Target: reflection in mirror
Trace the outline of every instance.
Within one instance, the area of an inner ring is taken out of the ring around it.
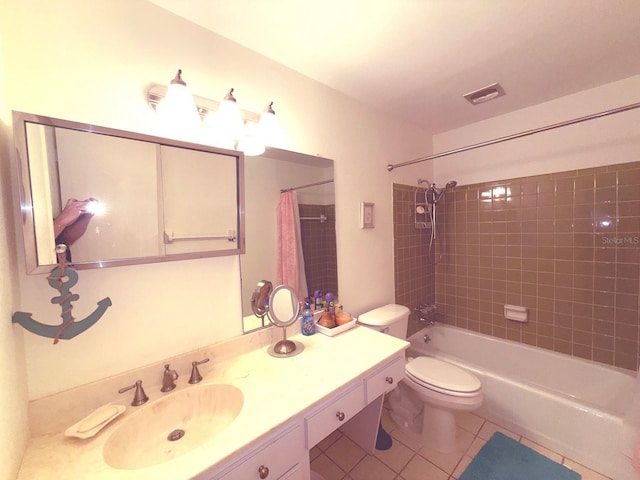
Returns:
[[[260,318],[262,320],[268,312],[268,300],[272,290],[272,283],[268,281],[264,280],[259,282],[252,296],[251,301],[251,306],[255,316]]]
[[[262,156],[245,158],[245,188],[246,192],[245,211],[247,237],[245,253],[241,257],[243,316],[243,329],[245,333],[268,325],[268,321],[260,322],[251,309],[251,299],[255,285],[263,278],[277,279],[277,208],[281,191],[293,188],[297,191],[301,223],[302,244],[308,293],[312,294],[316,290],[338,294],[335,230],[335,202],[333,178],[333,160],[272,148],[268,148]],[[308,188],[294,188],[318,182],[322,183]]]
[[[84,230],[70,242],[67,234],[58,237],[70,245],[71,261],[77,269],[236,254],[243,253],[243,154],[237,152],[29,114],[14,112],[14,131],[18,155],[22,220],[28,273],[47,273],[56,262],[54,240],[63,226],[76,224],[72,221],[61,222],[67,215],[60,215],[71,198],[83,204],[80,214],[87,215],[85,200],[96,199],[102,214],[93,213],[83,226]],[[54,219],[60,220],[54,229]]]

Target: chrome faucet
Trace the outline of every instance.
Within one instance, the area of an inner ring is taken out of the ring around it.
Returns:
[[[149,398],[144,391],[141,380],[137,380],[133,385],[126,387],[122,388],[117,392],[123,393],[134,388],[136,389],[135,391],[133,400],[131,404],[133,406],[138,406],[143,404],[147,402]]]
[[[164,367],[165,369],[163,374],[163,378],[161,392],[167,392],[172,390],[176,387],[175,382],[179,377],[178,373],[174,370],[171,370],[169,364],[165,364]]]
[[[418,318],[419,322],[427,326],[435,325],[435,319],[437,308],[435,304],[420,304],[413,310],[418,314]]]
[[[192,364],[192,369],[190,378],[188,382],[190,384],[195,384],[200,382],[203,378],[200,373],[198,369],[198,365],[209,362],[209,358],[206,358],[202,360],[198,362],[199,361],[193,361]]]

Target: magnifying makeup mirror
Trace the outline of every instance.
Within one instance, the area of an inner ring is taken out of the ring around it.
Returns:
[[[299,342],[286,339],[286,328],[294,323],[298,318],[300,311],[300,303],[296,293],[289,287],[281,284],[273,289],[272,283],[263,279],[258,284],[252,296],[251,303],[252,309],[255,315],[262,318],[266,315],[272,324],[282,328],[283,336],[282,340],[269,347],[268,352],[271,355],[277,357],[287,357],[296,355],[302,352],[304,345]]]

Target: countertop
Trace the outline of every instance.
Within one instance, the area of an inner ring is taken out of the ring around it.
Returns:
[[[222,383],[236,386],[244,393],[243,409],[229,427],[199,447],[174,459],[156,466],[133,470],[112,469],[103,459],[103,446],[110,435],[126,417],[151,404],[154,398],[141,407],[127,406],[127,411],[92,438],[84,440],[65,436],[63,431],[39,436],[30,439],[17,480],[64,479],[135,480],[166,478],[191,478],[231,458],[279,427],[310,409],[317,403],[373,369],[382,362],[407,348],[408,342],[359,326],[352,329],[331,338],[318,333],[308,337],[297,335],[290,338],[304,345],[304,351],[294,357],[276,358],[268,354],[266,345],[213,364],[203,375],[204,379],[199,385],[189,385],[185,380],[177,382],[177,389],[165,395],[201,385]]]

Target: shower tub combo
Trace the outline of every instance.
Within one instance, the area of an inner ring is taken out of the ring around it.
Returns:
[[[518,343],[489,336],[456,327],[439,324],[425,328],[410,337],[409,356],[424,355],[436,357],[473,372],[482,382],[484,402],[478,414],[513,431],[617,480],[633,480],[638,478],[620,448],[620,435],[623,419],[632,402],[636,386],[636,376],[628,371]],[[430,341],[425,343],[424,336],[429,335]]]

